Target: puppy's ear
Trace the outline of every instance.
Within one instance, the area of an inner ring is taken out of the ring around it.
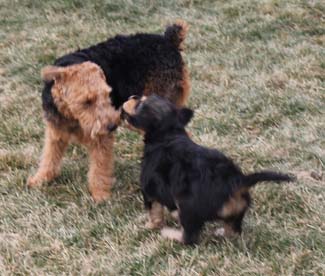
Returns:
[[[54,66],[45,66],[41,71],[41,76],[44,81],[56,81],[62,79],[66,73],[66,68],[62,67]]]
[[[187,125],[190,121],[194,114],[194,111],[188,108],[183,108],[179,110],[178,115],[179,120],[183,126]]]

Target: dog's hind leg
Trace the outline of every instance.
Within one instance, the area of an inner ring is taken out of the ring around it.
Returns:
[[[69,140],[69,134],[61,132],[61,131],[53,127],[49,124],[47,124],[45,135],[45,143],[39,167],[35,175],[30,177],[27,181],[27,185],[30,187],[40,187],[43,182],[49,181],[56,177],[59,173],[60,169],[60,164],[66,148],[68,144]]]
[[[243,211],[243,212],[233,217],[229,218],[224,221],[224,227],[222,228],[220,228],[215,231],[215,235],[219,236],[228,237],[234,237],[240,235],[242,231],[242,223],[245,213],[245,211]]]
[[[204,223],[198,220],[193,220],[183,221],[185,220],[181,218],[181,223],[184,230],[183,241],[186,244],[192,245],[198,242],[199,236]]]

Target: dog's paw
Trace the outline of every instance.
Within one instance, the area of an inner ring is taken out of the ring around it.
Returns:
[[[105,201],[111,197],[111,193],[108,191],[94,191],[91,193],[93,201],[96,203],[101,203]]]
[[[149,222],[148,220],[145,224],[145,228],[150,230],[162,228],[160,226],[156,224],[149,220]]]
[[[184,231],[173,228],[165,227],[161,230],[161,234],[163,238],[169,239],[171,240],[175,240],[179,242],[183,243],[183,232]]]
[[[145,228],[151,230],[157,229],[161,229],[163,227],[164,223],[163,221],[159,221],[153,222],[152,220],[148,220],[145,224]]]
[[[216,236],[223,237],[225,236],[225,230],[223,227],[221,228],[216,229],[215,234]]]
[[[27,185],[29,188],[40,187],[41,187],[43,183],[42,179],[39,178],[35,176],[30,176],[27,180]]]

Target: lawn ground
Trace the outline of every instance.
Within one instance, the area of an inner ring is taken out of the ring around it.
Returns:
[[[0,0],[0,275],[292,275],[325,275],[325,188],[324,179],[325,147],[325,3],[321,1],[266,0],[256,1],[241,0],[217,1],[200,0],[162,1],[103,0],[95,1],[69,0]],[[41,86],[40,69],[65,53],[94,44],[118,33],[151,32],[162,33],[166,25],[178,18],[186,20],[190,26],[184,57],[191,71],[192,89],[189,105],[195,109],[195,118],[188,128],[194,140],[204,145],[218,148],[228,154],[248,172],[261,169],[273,169],[294,173],[299,177],[296,183],[281,185],[260,185],[254,189],[254,205],[245,218],[243,236],[232,240],[214,238],[212,234],[218,223],[207,225],[198,246],[186,247],[162,239],[158,232],[144,229],[145,216],[139,189],[139,168],[142,149],[141,136],[124,129],[118,129],[116,148],[116,183],[111,201],[98,206],[92,203],[87,188],[86,177],[88,160],[85,151],[79,146],[71,146],[64,160],[61,176],[40,190],[29,191],[26,187],[26,178],[36,169],[42,147],[44,130],[40,97]]]

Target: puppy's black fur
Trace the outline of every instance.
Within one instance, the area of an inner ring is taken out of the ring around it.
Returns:
[[[182,43],[185,38],[187,30],[186,22],[178,23],[176,23],[168,27],[163,35],[150,34],[118,35],[94,46],[65,55],[57,59],[54,64],[57,66],[67,66],[90,61],[99,65],[104,72],[108,84],[112,89],[110,95],[113,106],[117,109],[132,95],[142,95],[146,89],[151,91],[156,90],[163,96],[175,103],[183,104],[188,92],[186,87],[188,78],[184,63],[180,52],[182,49]],[[58,111],[53,100],[51,89],[54,82],[46,82],[42,94],[43,107],[47,119],[57,125],[66,124],[65,119]]]
[[[196,243],[200,231],[205,222],[218,219],[223,220],[228,228],[234,233],[240,233],[242,220],[251,200],[249,189],[257,183],[263,181],[289,181],[293,180],[289,175],[274,172],[266,171],[245,175],[234,162],[216,149],[210,149],[196,144],[189,137],[184,128],[193,116],[193,111],[186,108],[178,109],[172,103],[158,96],[153,95],[143,101],[138,100],[132,113],[123,107],[123,115],[128,122],[135,127],[142,129],[145,133],[144,140],[145,144],[141,175],[141,184],[145,207],[150,210],[153,202],[158,202],[171,210],[178,209],[180,222],[184,230],[182,240],[186,244]]]

